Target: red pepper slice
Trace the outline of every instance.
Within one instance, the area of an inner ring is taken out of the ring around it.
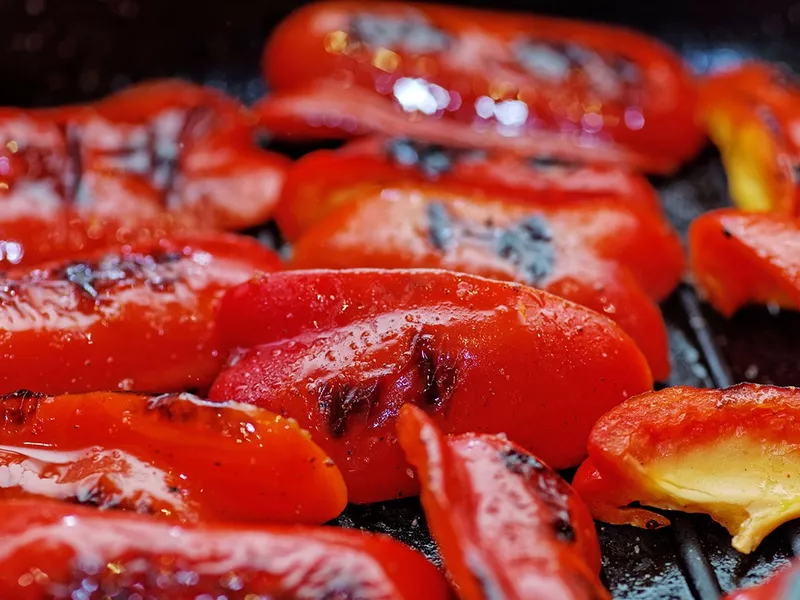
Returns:
[[[548,203],[510,203],[449,190],[434,184],[367,190],[308,231],[295,244],[292,265],[296,268],[440,268],[504,280],[513,280],[548,291],[596,310],[617,321],[645,352],[657,381],[666,379],[670,370],[666,330],[656,301],[664,298],[680,281],[683,268],[683,250],[677,235],[661,217],[635,209],[617,200],[597,200],[591,203],[554,206]]]
[[[167,80],[136,86],[91,105],[41,110],[3,109],[0,114],[0,241],[3,260],[10,264],[32,263],[59,258],[68,253],[89,251],[111,244],[121,244],[183,231],[239,229],[258,224],[269,217],[277,201],[289,161],[285,157],[256,148],[254,134],[256,118],[233,99],[217,91],[184,82]]]
[[[651,387],[652,381],[645,359],[631,340],[611,321],[580,306],[523,286],[436,270],[357,270],[349,271],[289,271],[266,276],[233,289],[223,298],[217,320],[227,348],[242,348],[216,380],[210,393],[210,399],[232,399],[251,403],[297,419],[342,470],[352,502],[363,503],[416,493],[417,485],[410,475],[395,437],[394,422],[403,403],[422,405],[446,433],[503,432],[559,469],[577,464],[585,455],[586,436],[597,417],[626,398]]]
[[[388,187],[402,183],[435,183],[440,187],[456,192],[556,205],[614,197],[661,215],[661,207],[654,189],[642,175],[609,166],[558,163],[544,158],[524,160],[507,153],[460,150],[401,138],[388,139],[374,138],[350,143],[337,151],[321,150],[304,156],[289,170],[275,217],[284,235],[293,240],[344,203],[375,187]]]
[[[744,553],[752,552],[767,535],[781,524],[800,516],[800,483],[796,477],[800,443],[800,389],[750,384],[741,384],[727,389],[703,389],[675,387],[635,397],[615,408],[598,420],[591,433],[588,447],[590,463],[582,465],[573,482],[575,489],[587,503],[595,518],[617,524],[626,523],[652,528],[670,523],[666,518],[644,508],[627,508],[634,500],[643,506],[709,514],[733,535],[733,547]]]
[[[549,155],[586,162],[614,163],[661,173],[669,173],[698,150],[704,136],[695,122],[696,94],[693,82],[678,56],[651,38],[621,28],[539,16],[482,11],[458,7],[390,2],[320,2],[300,9],[284,21],[273,34],[264,53],[264,72],[273,92],[256,107],[264,125],[276,135],[293,138],[346,137],[375,132],[391,136],[404,136],[468,148],[505,148],[528,156]]]
[[[295,422],[249,405],[233,403],[209,403],[187,394],[151,397],[109,392],[54,396],[22,391],[0,397],[0,498],[5,499],[36,495],[110,508],[123,509],[191,523],[210,520],[255,521],[320,524],[336,517],[344,508],[348,499],[341,474],[329,458]]]
[[[800,137],[797,133],[800,122],[800,87],[796,78],[779,67],[762,63],[747,63],[735,70],[714,75],[706,79],[700,89],[699,113],[712,139],[720,151],[728,179],[731,198],[740,207],[747,210],[776,212],[787,215],[800,216]]]
[[[196,600],[200,598],[355,598],[366,600],[444,600],[451,597],[446,582],[436,568],[418,553],[388,537],[341,529],[301,526],[239,527],[228,525],[179,527],[138,515],[102,511],[60,503],[28,500],[1,503],[3,518],[0,524],[0,597],[21,600],[80,597],[80,592],[93,592],[92,597],[139,597],[176,600]]]
[[[725,596],[723,600],[794,600],[800,592],[800,569],[798,569],[798,563],[794,562],[793,564],[782,569],[776,574],[770,577],[764,582],[758,585],[740,590]]]
[[[690,262],[695,284],[703,295],[724,315],[729,316],[746,304],[772,304],[794,310],[800,309],[800,255],[797,251],[800,240],[800,220],[776,214],[748,213],[733,209],[722,209],[703,214],[692,223],[689,233]]]
[[[407,405],[402,408],[398,422],[398,436],[407,458],[419,474],[422,502],[428,524],[462,600],[554,598],[574,600],[611,600],[598,578],[600,567],[600,547],[589,511],[567,482],[543,462],[504,437],[472,434],[444,437],[430,418],[420,409]]]
[[[0,336],[4,355],[0,372],[0,394],[26,388],[50,394],[75,393],[96,390],[132,390],[155,393],[208,388],[223,362],[214,324],[214,311],[223,292],[261,272],[282,268],[277,256],[254,240],[229,234],[215,234],[190,238],[177,238],[45,265],[38,269],[13,271],[0,280]]]

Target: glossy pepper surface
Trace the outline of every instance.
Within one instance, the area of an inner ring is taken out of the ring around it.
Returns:
[[[591,203],[560,205],[506,202],[448,190],[433,183],[420,186],[372,190],[353,200],[307,231],[295,244],[292,265],[296,268],[440,268],[523,283],[575,301],[616,320],[644,351],[657,380],[665,380],[670,369],[665,326],[655,301],[665,298],[680,281],[684,263],[682,247],[677,235],[663,218],[649,211],[635,210],[622,201],[598,199]]]
[[[574,600],[611,600],[599,581],[600,549],[590,512],[567,482],[541,461],[504,437],[472,434],[444,437],[426,413],[408,404],[402,410],[398,422],[398,436],[407,458],[416,469],[420,480],[422,502],[428,525],[438,545],[447,569],[464,600],[554,598]]]
[[[729,184],[730,195],[736,205],[746,210],[800,216],[800,138],[797,134],[800,123],[800,86],[795,76],[779,67],[762,63],[746,63],[740,67],[708,77],[701,85],[699,111],[711,138],[720,151]]]
[[[277,201],[289,159],[258,149],[254,141],[256,118],[239,103],[221,92],[175,80],[165,80],[136,86],[90,105],[36,110],[0,109],[0,256],[6,265],[31,264],[113,244],[122,244],[184,231],[239,229],[261,223],[269,217]]]
[[[750,213],[732,209],[722,209],[703,214],[692,223],[689,233],[690,261],[694,282],[703,296],[723,314],[729,317],[745,304],[770,304],[793,310],[800,310],[800,253],[796,250],[800,244],[800,219],[776,214]]]
[[[140,597],[157,600],[196,600],[200,598],[299,598],[317,600],[332,598],[356,598],[366,600],[442,600],[450,598],[448,587],[441,574],[418,553],[388,537],[349,530],[301,526],[238,527],[227,525],[179,527],[138,515],[109,512],[47,501],[18,501],[0,503],[4,515],[0,528],[0,597],[18,600],[38,600],[45,598],[104,597]],[[96,595],[86,596],[86,590],[93,590]]]
[[[293,421],[246,404],[210,403],[185,393],[152,397],[110,392],[56,396],[21,391],[0,398],[0,500],[36,495],[96,506],[102,509],[123,509],[192,523],[211,520],[279,522],[321,524],[339,515],[348,500],[340,472],[330,460]]]
[[[650,388],[653,382],[646,361],[634,343],[611,321],[580,306],[523,286],[437,270],[353,270],[349,271],[285,271],[243,284],[227,293],[220,307],[218,323],[227,347],[240,349],[212,386],[210,398],[246,401],[296,419],[332,458],[343,472],[351,501],[361,503],[388,499],[418,491],[396,442],[395,422],[401,406],[408,402],[425,408],[445,432],[504,432],[519,444],[536,452],[558,469],[578,463],[585,454],[586,436],[597,417],[627,397]]]
[[[776,574],[771,576],[764,582],[755,586],[736,591],[724,597],[724,600],[794,600],[800,592],[800,573],[797,562],[791,565],[782,569]]]
[[[797,433],[800,420],[800,389],[741,384],[727,389],[704,389],[676,387],[637,396],[613,409],[598,420],[591,433],[588,446],[589,459],[576,474],[573,485],[597,518],[612,523],[654,528],[670,523],[666,518],[645,508],[650,507],[708,514],[733,534],[733,547],[744,553],[752,552],[767,535],[781,524],[800,516],[800,484],[796,477],[800,455],[800,437]],[[643,508],[627,508],[631,502],[638,502]]]
[[[176,238],[44,265],[37,269],[9,271],[0,281],[0,394],[26,388],[51,394],[106,390],[134,390],[154,393],[207,388],[223,363],[214,325],[214,311],[222,292],[251,278],[257,272],[271,271],[282,267],[276,255],[251,239],[228,234],[215,234],[186,238]]]
[[[322,150],[308,154],[296,162],[289,171],[275,216],[283,234],[293,240],[340,206],[372,189],[388,187],[401,184],[434,182],[441,188],[473,195],[559,205],[614,197],[658,214],[662,211],[655,191],[644,176],[611,166],[562,163],[544,158],[522,159],[508,153],[457,149],[400,138],[373,138],[352,142],[337,151]]]
[[[374,132],[392,136],[400,135],[468,148],[506,148],[527,156],[548,155],[591,162],[612,162],[654,172],[670,172],[697,150],[703,137],[695,122],[696,95],[694,84],[677,56],[654,40],[621,28],[552,18],[432,5],[388,2],[325,2],[305,6],[286,19],[273,34],[264,53],[264,72],[273,92],[255,108],[266,127],[278,136],[299,138],[344,137]]]

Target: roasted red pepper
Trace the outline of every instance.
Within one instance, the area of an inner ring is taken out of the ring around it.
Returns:
[[[264,125],[276,135],[295,138],[344,137],[374,132],[472,148],[504,148],[529,156],[548,155],[591,162],[615,163],[655,172],[669,172],[695,153],[704,138],[695,122],[696,94],[692,80],[677,56],[651,38],[620,28],[531,15],[495,13],[455,7],[391,2],[321,2],[300,9],[284,21],[273,34],[264,54],[264,72],[273,92],[256,107]]]
[[[588,447],[590,462],[583,464],[572,484],[598,519],[617,524],[629,523],[642,527],[654,528],[669,523],[666,518],[645,508],[628,508],[629,503],[638,502],[641,506],[708,514],[733,534],[733,547],[748,554],[780,524],[800,516],[800,482],[796,476],[800,458],[800,389],[741,384],[727,389],[703,389],[675,387],[638,396],[615,408],[598,420],[591,433]]]
[[[456,192],[556,205],[614,197],[659,214],[661,209],[656,193],[644,176],[609,166],[565,164],[541,158],[525,160],[506,153],[461,150],[399,138],[389,139],[374,138],[351,143],[336,151],[323,150],[305,155],[289,170],[275,215],[282,232],[288,239],[295,239],[341,205],[377,187],[389,187],[403,183],[436,182],[437,186]]]
[[[110,392],[52,397],[23,390],[0,398],[0,500],[36,495],[176,519],[184,523],[213,520],[262,521],[320,524],[338,516],[348,500],[341,474],[334,464],[293,421],[249,405],[233,403],[209,403],[187,394],[150,397]]]
[[[26,388],[52,394],[105,390],[133,390],[147,392],[165,392],[207,388],[223,363],[214,323],[214,310],[223,291],[247,280],[257,272],[271,271],[282,267],[276,255],[251,239],[226,233],[188,238],[175,238],[132,248],[99,253],[91,257],[47,264],[38,269],[13,271],[0,278],[0,338],[3,344],[0,365],[0,394]]]
[[[2,502],[0,528],[0,597],[18,600],[40,600],[44,598],[145,598],[157,600],[197,600],[205,598],[294,598],[313,599],[356,598],[360,600],[449,600],[448,584],[434,566],[413,550],[385,536],[331,528],[277,526],[249,528],[221,525],[183,528],[138,515],[105,512],[61,503],[28,500]]]
[[[547,203],[509,203],[451,191],[435,184],[411,187],[367,190],[308,231],[296,242],[292,264],[295,268],[441,268],[527,284],[582,304],[615,319],[645,351],[656,379],[665,380],[670,370],[666,330],[655,300],[663,299],[680,281],[683,268],[683,252],[679,239],[665,220],[649,211],[635,210],[619,200],[601,200],[580,204],[554,206]]]
[[[398,422],[398,437],[408,460],[416,469],[420,480],[421,498],[429,528],[438,545],[446,566],[463,600],[557,598],[567,600],[611,600],[599,581],[600,547],[589,511],[567,482],[540,460],[504,437],[472,434],[444,437],[430,418],[418,408],[407,405],[402,408]]]
[[[254,134],[256,118],[237,102],[218,91],[179,81],[162,81],[133,87],[92,105],[41,110],[3,109],[0,113],[0,258],[8,264],[31,264],[78,251],[85,252],[113,243],[126,243],[187,230],[238,229],[258,224],[270,216],[278,198],[289,159],[256,148]]]
[[[586,436],[597,417],[629,396],[650,388],[652,381],[645,359],[635,345],[613,322],[582,307],[524,286],[442,271],[358,270],[350,271],[290,271],[269,275],[229,291],[220,306],[218,324],[228,348],[241,348],[215,382],[209,397],[250,402],[296,419],[342,469],[351,501],[359,503],[388,499],[417,492],[395,438],[394,423],[402,404],[411,403],[424,407],[446,433],[503,432],[559,469],[578,463],[585,454]]]
[[[706,213],[693,222],[689,232],[690,262],[695,284],[701,293],[723,314],[729,316],[746,304],[771,304],[794,310],[800,309],[800,254],[797,250],[800,245],[800,219],[774,214],[748,213],[733,209],[723,209]]]
[[[800,572],[797,561],[790,566],[784,568],[761,584],[748,588],[737,591],[725,596],[723,600],[795,600],[800,592]]]
[[[740,207],[747,210],[776,212],[787,215],[800,216],[800,134],[800,85],[794,76],[776,66],[760,63],[748,63],[735,70],[714,75],[706,79],[701,88],[699,110],[710,136],[719,149],[726,171],[731,198]]]

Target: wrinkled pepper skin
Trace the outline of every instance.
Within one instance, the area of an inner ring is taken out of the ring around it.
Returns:
[[[294,240],[341,205],[362,195],[368,190],[403,184],[436,182],[437,187],[473,195],[559,205],[614,197],[660,215],[661,207],[654,189],[642,175],[609,166],[595,165],[565,164],[542,159],[521,159],[510,154],[497,152],[467,151],[399,138],[389,139],[374,138],[350,143],[338,150],[322,150],[306,155],[296,162],[288,172],[275,217],[285,237]]]
[[[607,162],[659,173],[669,173],[698,150],[704,136],[695,122],[696,90],[679,57],[652,39],[624,29],[569,20],[434,5],[387,2],[321,2],[301,8],[283,22],[272,35],[264,53],[264,72],[273,92],[255,108],[267,129],[279,136],[293,138],[346,137],[375,132],[390,136],[406,136],[466,148],[505,148],[527,156],[545,155],[585,162]]]
[[[793,310],[800,310],[800,253],[796,250],[800,244],[800,219],[775,214],[751,213],[733,209],[721,209],[703,214],[691,224],[689,232],[690,264],[694,282],[701,294],[723,315],[730,316],[746,304],[770,304]]]
[[[684,261],[680,239],[664,219],[649,212],[636,210],[617,200],[597,200],[591,203],[553,206],[548,203],[511,203],[450,191],[437,185],[419,186],[367,191],[306,232],[295,244],[291,263],[294,268],[440,268],[526,284],[580,303],[615,320],[634,339],[646,355],[656,380],[666,380],[670,367],[666,329],[656,301],[666,297],[681,280]]]
[[[632,341],[613,322],[585,308],[525,286],[436,270],[364,270],[342,271],[289,271],[268,275],[229,291],[220,306],[218,321],[227,348],[240,348],[212,386],[210,398],[249,402],[297,420],[343,471],[351,502],[364,503],[413,494],[418,490],[396,441],[395,422],[401,406],[408,402],[423,407],[446,433],[506,432],[510,439],[537,453],[558,469],[574,465],[584,457],[587,432],[599,416],[629,396],[652,387],[652,378],[644,357]]]
[[[5,265],[33,264],[114,244],[130,243],[187,231],[243,229],[268,219],[276,205],[289,160],[275,153],[260,150],[255,144],[256,117],[233,99],[217,91],[174,79],[137,85],[90,105],[38,110],[0,109],[0,258]]]
[[[224,291],[251,278],[256,273],[282,268],[276,255],[252,239],[229,234],[214,234],[165,240],[123,250],[103,252],[87,257],[46,264],[37,269],[9,271],[0,281],[0,394],[27,388],[50,394],[75,393],[97,390],[118,390],[156,393],[208,388],[225,359],[220,353],[214,322],[214,310]]]
[[[421,497],[427,523],[443,557],[444,562],[463,600],[557,598],[567,600],[611,600],[599,581],[600,547],[589,511],[567,482],[541,461],[504,437],[472,434],[444,437],[424,411],[407,404],[402,408],[398,422],[398,437],[408,460],[415,468],[420,479]]]
[[[800,86],[793,75],[775,65],[763,63],[746,63],[737,69],[712,75],[705,79],[700,88],[699,118],[705,125],[712,140],[719,149],[728,180],[730,196],[736,205],[745,210],[777,213],[790,216],[800,216],[800,141],[796,133],[800,124]]]
[[[317,600],[336,598],[357,598],[361,600],[443,600],[451,598],[443,576],[417,552],[385,536],[341,529],[303,526],[265,526],[244,528],[230,525],[179,527],[138,515],[108,512],[60,503],[29,500],[2,502],[3,517],[0,527],[0,597],[17,600],[68,599],[87,589],[97,590],[95,597],[133,598],[137,596],[155,600],[193,600],[206,597],[237,599],[251,598],[298,598]]]
[[[725,596],[723,600],[793,600],[800,591],[800,572],[798,569],[798,563],[794,562],[793,564],[780,570],[778,573],[770,577],[764,582],[758,585],[752,587],[739,590]]]
[[[752,384],[740,384],[726,389],[704,389],[676,387],[637,396],[618,406],[598,420],[591,433],[588,445],[589,459],[576,474],[573,485],[597,519],[617,524],[630,523],[639,527],[654,528],[670,523],[666,518],[645,508],[650,507],[708,514],[732,533],[734,548],[744,553],[751,553],[767,535],[781,524],[800,516],[800,483],[796,476],[800,459],[800,389]],[[627,508],[631,502],[637,502],[644,508]]]
[[[158,516],[190,524],[212,520],[320,524],[338,516],[347,503],[347,494],[340,471],[293,421],[247,404],[208,402],[185,393],[152,397],[110,392],[54,396],[22,391],[0,398],[0,501],[34,495],[97,506],[103,509],[120,509]]]

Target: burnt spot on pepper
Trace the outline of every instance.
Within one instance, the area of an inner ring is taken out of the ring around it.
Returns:
[[[458,371],[455,359],[435,349],[435,338],[430,334],[419,334],[412,340],[412,361],[415,366],[421,382],[421,400],[425,406],[439,408],[446,404],[454,393],[458,378]]]
[[[362,13],[356,15],[350,20],[349,39],[360,47],[379,48],[422,55],[444,51],[451,45],[451,39],[449,35],[429,22],[421,13],[411,13],[406,17],[401,17]]]
[[[39,406],[40,400],[46,397],[45,394],[24,389],[22,389],[0,396],[0,426],[23,426],[36,416]]]
[[[386,143],[386,154],[388,158],[398,165],[414,167],[427,177],[433,179],[452,171],[454,164],[460,160],[467,159],[479,159],[485,156],[485,152],[450,148],[436,144],[425,143],[405,138],[395,138]]]
[[[183,423],[197,420],[200,408],[196,403],[192,401],[194,397],[188,394],[182,393],[169,393],[153,397],[149,400],[146,410],[156,412],[163,418],[172,422],[178,422]]]
[[[730,239],[734,236],[730,230],[723,226],[721,232],[722,230],[722,234],[726,239]]]
[[[380,398],[380,387],[378,379],[355,384],[331,381],[327,382],[320,387],[318,395],[318,404],[327,416],[328,427],[332,436],[341,437],[347,432],[349,420],[356,414],[365,414],[367,419]]]
[[[454,225],[446,206],[440,202],[432,202],[427,206],[428,226],[428,232],[430,241],[434,248],[441,252],[448,250],[451,246],[455,236]]]
[[[552,471],[532,455],[521,452],[512,447],[500,451],[500,459],[509,471],[522,477],[533,492],[547,506],[551,518],[550,523],[556,538],[560,541],[571,544],[576,538],[574,529],[571,524],[568,501],[570,493],[569,485],[556,473]]]

